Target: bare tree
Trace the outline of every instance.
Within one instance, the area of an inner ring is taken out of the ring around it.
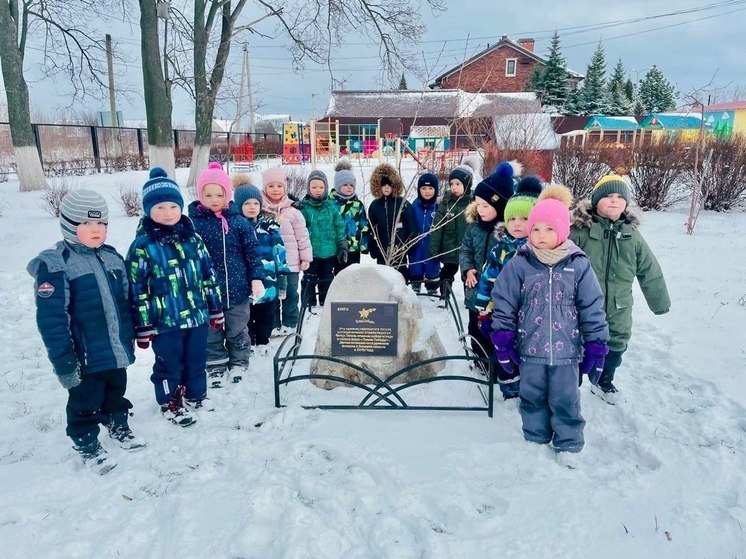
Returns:
[[[609,166],[604,162],[600,148],[593,146],[564,144],[554,155],[553,180],[568,187],[572,192],[575,200],[581,200],[589,197],[595,184],[609,171]]]

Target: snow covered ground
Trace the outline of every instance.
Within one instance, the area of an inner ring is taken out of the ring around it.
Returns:
[[[584,557],[588,558],[746,558],[746,293],[746,213],[702,213],[694,237],[683,234],[684,211],[644,214],[643,233],[664,267],[674,308],[667,316],[652,316],[637,290],[634,335],[618,378],[623,397],[619,406],[608,406],[582,386],[587,445],[578,470],[561,467],[548,449],[523,441],[516,401],[497,400],[493,419],[482,413],[338,411],[304,410],[300,405],[332,396],[309,385],[285,392],[286,409],[274,409],[270,358],[255,358],[244,383],[211,392],[217,411],[203,414],[194,428],[180,429],[164,421],[157,410],[149,377],[153,353],[138,350],[136,364],[129,368],[128,396],[134,403],[133,429],[150,443],[144,451],[127,455],[102,438],[120,466],[103,478],[83,470],[64,433],[66,393],[55,380],[35,326],[32,280],[24,271],[27,261],[60,238],[58,222],[39,208],[40,193],[19,193],[15,182],[0,184],[0,325],[0,538],[3,557],[71,557],[358,558]],[[142,185],[144,171],[73,179],[74,184],[99,189],[110,202],[109,242],[125,253],[133,236],[138,219],[125,217],[115,201],[121,185]],[[452,348],[446,314],[426,300],[427,316]],[[309,345],[318,318],[311,316],[304,330]],[[417,397],[443,397],[443,390],[432,386]],[[459,395],[480,406],[478,391]]]

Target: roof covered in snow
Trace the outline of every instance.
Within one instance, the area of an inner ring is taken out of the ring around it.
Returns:
[[[554,150],[559,148],[559,141],[553,127],[550,114],[538,112],[537,113],[515,114],[507,114],[494,117],[494,124],[495,144],[499,149],[522,150]]]

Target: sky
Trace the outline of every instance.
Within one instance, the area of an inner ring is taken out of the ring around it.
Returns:
[[[736,89],[746,93],[746,80],[743,76],[742,56],[745,45],[741,32],[746,18],[746,0],[668,0],[664,1],[630,0],[600,3],[593,0],[574,0],[570,2],[543,0],[509,6],[475,0],[446,0],[447,10],[434,15],[426,5],[420,9],[425,31],[419,43],[410,45],[414,60],[429,70],[404,73],[410,89],[423,88],[444,71],[493,44],[504,34],[513,39],[533,37],[537,54],[546,56],[553,31],[559,30],[563,53],[570,68],[584,74],[591,55],[599,41],[603,41],[609,73],[620,56],[632,81],[640,80],[652,65],[657,65],[668,79],[685,95],[710,85],[708,90],[701,94],[706,102],[708,92],[721,98]],[[300,72],[293,71],[286,42],[270,18],[256,27],[265,37],[253,34],[240,35],[233,46],[226,74],[238,84],[241,75],[243,43],[249,46],[252,84],[259,113],[290,114],[295,121],[322,116],[330,95],[330,77],[327,69],[310,63]],[[130,91],[118,96],[118,108],[124,112],[125,119],[144,119],[138,28],[110,18],[101,22],[106,31],[112,33],[117,50],[128,61],[115,63],[117,85]],[[339,47],[333,48],[332,62],[335,78],[343,82],[345,89],[382,89],[391,85],[381,82],[377,45],[364,45],[364,40],[352,28]],[[39,51],[31,50],[27,62],[32,106],[46,116],[65,109],[70,103],[64,80],[44,78],[36,64]],[[175,92],[174,123],[190,125],[193,121],[193,103],[181,93]],[[108,110],[108,100],[77,102],[73,108],[79,112]],[[232,119],[236,113],[235,102],[227,102],[216,109],[216,118]],[[243,11],[244,23],[257,19],[263,14],[252,4]],[[29,45],[41,47],[41,37],[31,37]]]

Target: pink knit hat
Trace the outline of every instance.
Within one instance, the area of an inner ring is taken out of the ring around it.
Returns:
[[[539,200],[528,215],[527,225],[527,229],[530,233],[536,223],[545,223],[551,227],[557,233],[558,239],[558,244],[562,244],[568,239],[570,231],[570,217],[569,208],[572,201],[572,193],[565,187],[561,185],[550,185],[541,192]]]
[[[266,170],[262,173],[262,184],[264,190],[271,183],[281,183],[287,189],[287,181],[285,172],[282,167],[274,167]]]
[[[211,184],[215,184],[219,186],[223,189],[226,199],[226,205],[232,198],[232,188],[230,176],[224,170],[220,162],[211,162],[206,170],[199,175],[196,186],[197,195],[199,200],[204,203],[203,195],[206,185]]]

